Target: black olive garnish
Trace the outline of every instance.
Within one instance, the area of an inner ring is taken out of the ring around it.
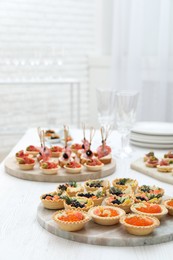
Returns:
[[[67,153],[64,153],[63,156],[64,159],[68,159],[69,157]]]
[[[87,150],[86,153],[87,156],[91,156],[92,155],[92,151],[91,150]]]

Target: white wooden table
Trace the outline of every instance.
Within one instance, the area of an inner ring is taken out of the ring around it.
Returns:
[[[132,247],[114,247],[98,246],[79,243],[57,237],[49,233],[45,230],[37,223],[36,216],[37,207],[40,202],[39,196],[45,192],[53,191],[56,187],[56,183],[44,183],[27,181],[15,178],[5,173],[3,162],[0,167],[0,251],[0,260],[40,259],[42,260],[47,259],[78,260],[93,259],[97,260],[114,259],[138,259],[142,260],[147,259],[172,259],[173,253],[173,242],[164,243],[150,246]],[[158,185],[164,188],[167,195],[173,196],[173,186],[156,180],[131,170],[129,167],[131,161],[136,159],[149,151],[145,149],[134,148],[137,150],[134,153],[132,158],[121,161],[117,161],[117,170],[108,180],[112,180],[117,177],[127,177],[136,178],[140,184]],[[11,152],[9,156],[13,155],[17,151],[24,148],[30,144],[38,144],[38,139],[36,130],[30,129],[18,143]],[[110,142],[115,150],[118,150],[120,143],[118,133],[111,133]],[[82,138],[82,131],[76,130],[72,133],[74,137],[77,137],[75,141],[80,141]],[[99,144],[100,140],[100,135],[96,135],[94,145]]]

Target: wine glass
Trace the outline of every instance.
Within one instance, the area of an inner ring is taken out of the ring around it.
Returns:
[[[115,119],[114,111],[115,101],[115,95],[116,91],[112,89],[107,88],[97,88],[96,90],[97,102],[98,120],[101,126],[101,127],[105,128],[109,127],[113,128],[114,123]]]
[[[132,149],[129,145],[129,139],[130,131],[134,124],[136,119],[137,104],[138,102],[139,93],[135,91],[128,91],[124,90],[116,93],[115,97],[116,125],[118,131],[121,135],[121,149],[117,155],[118,157],[122,158],[127,157],[132,153]]]

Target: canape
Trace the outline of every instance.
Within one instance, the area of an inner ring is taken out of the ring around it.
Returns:
[[[42,162],[40,165],[40,170],[41,168],[42,173],[50,175],[57,174],[58,170],[60,167],[57,162],[53,162],[47,161],[46,162]]]
[[[84,164],[87,170],[89,171],[93,171],[93,172],[102,170],[102,169],[104,165],[99,159],[95,158],[89,160]]]
[[[155,156],[154,153],[155,152],[150,152],[146,154],[145,154],[144,158],[144,162],[145,162],[151,157]]]
[[[95,191],[99,189],[100,188],[102,188],[104,193],[105,191],[106,193],[107,188],[108,190],[110,186],[110,184],[108,180],[89,180],[85,182],[84,185],[85,189],[88,191]]]
[[[71,148],[72,152],[76,153],[78,156],[78,151],[82,149],[82,144],[75,143],[71,145]]]
[[[66,191],[68,194],[68,196],[77,196],[75,195],[79,192],[83,192],[84,190],[83,186],[80,184],[74,181],[72,182],[67,183],[63,184],[60,184],[57,188],[57,192],[62,192]]]
[[[94,204],[94,206],[96,206],[101,205],[105,197],[105,193],[101,190],[103,189],[99,189],[99,190],[92,192],[79,192],[75,195],[78,197],[82,197],[91,198],[93,200]]]
[[[151,203],[155,203],[160,204],[162,201],[162,196],[161,194],[157,194],[156,196],[156,194],[146,193],[142,192],[144,193],[140,192],[142,193],[136,193],[134,197],[135,201],[135,203],[138,203],[146,201],[147,202]]]
[[[21,157],[22,158],[27,157],[31,158],[34,156],[28,153],[23,151],[24,150],[19,150],[21,151],[18,151],[15,155],[17,161],[19,161]]]
[[[131,210],[133,213],[137,213],[137,214],[149,216],[158,218],[159,220],[168,213],[168,212],[167,208],[163,205],[156,204],[152,203],[145,202],[141,202],[141,203],[134,204],[131,206]]]
[[[170,163],[170,162],[165,159],[162,159],[157,166],[157,170],[160,172],[172,172],[173,168],[173,167]]]
[[[40,149],[39,148],[32,145],[28,146],[26,149],[27,153],[32,154],[35,158],[39,153]]]
[[[45,137],[49,137],[53,135],[51,134],[55,134],[55,131],[50,129],[46,130],[44,133]]]
[[[63,167],[67,164],[70,163],[71,159],[72,159],[71,154],[72,156],[72,152],[70,148],[66,146],[63,150],[61,157],[59,159],[59,163],[61,167]]]
[[[145,163],[146,166],[152,168],[158,167],[157,166],[159,161],[158,158],[157,158],[154,156],[150,156],[149,158]]]
[[[80,173],[82,169],[82,165],[79,163],[75,161],[72,161],[68,163],[64,166],[64,170],[65,169],[67,173]]]
[[[168,214],[171,215],[173,215],[173,198],[169,199],[168,199],[163,202],[165,206],[168,210]]]
[[[131,187],[129,186],[123,186],[115,187],[113,186],[108,189],[106,193],[107,193],[107,196],[113,196],[111,195],[121,196],[125,194],[131,194],[132,196],[133,192],[133,191]]]
[[[24,158],[20,158],[18,161],[18,165],[21,170],[33,170],[35,164],[35,160],[31,158],[27,157],[22,157]]]
[[[115,196],[111,196],[105,199],[105,201],[106,205],[111,206],[118,207],[122,209],[127,213],[131,212],[130,211],[130,207],[133,205],[134,201],[133,196],[126,194],[128,195],[119,196],[113,195]]]
[[[57,158],[61,156],[63,149],[62,147],[58,146],[53,146],[50,148],[52,155],[52,157],[56,157]]]
[[[119,223],[120,216],[121,217],[125,215],[125,211],[119,208],[108,206],[98,206],[91,208],[88,212],[94,222],[101,225],[114,225],[118,223]]]
[[[169,163],[173,163],[173,151],[169,151],[166,155],[165,153],[164,155],[165,161],[166,159]]]
[[[128,233],[139,236],[144,236],[149,234],[153,232],[155,228],[159,226],[160,225],[160,221],[156,218],[142,215],[134,214],[131,214],[123,216],[120,219],[120,223],[124,226]]]
[[[63,211],[59,211],[54,213],[52,217],[53,219],[58,225],[60,229],[71,232],[76,231],[77,231],[81,230],[84,226],[90,219],[90,217],[85,212],[74,210],[65,210]]]
[[[131,187],[133,191],[135,191],[138,185],[138,184],[137,180],[132,179],[128,178],[118,178],[120,179],[116,179],[112,181],[113,186],[115,187],[119,187],[119,188],[123,186],[129,187],[127,186],[130,186]]]
[[[66,197],[64,203],[64,205],[65,209],[69,209],[87,211],[94,206],[94,203],[92,199],[90,199],[82,197]]]
[[[44,194],[40,197],[40,198],[42,202],[44,207],[48,209],[63,209],[64,207],[64,202],[63,195],[66,195],[62,192],[58,193],[55,191],[56,192],[52,192]]]
[[[147,185],[141,185],[143,186],[139,186],[137,190],[138,193],[142,192],[143,193],[148,193],[156,195],[159,195],[159,193],[162,197],[164,194],[164,189],[156,186],[155,185],[151,186]]]

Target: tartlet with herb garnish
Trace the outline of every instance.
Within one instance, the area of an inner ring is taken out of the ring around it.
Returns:
[[[155,203],[160,204],[162,200],[162,195],[160,194],[154,194],[148,193],[142,192],[144,193],[140,192],[142,193],[137,193],[134,195],[135,203],[138,203],[146,201],[147,202],[151,203]]]
[[[134,214],[135,213],[142,215],[150,216],[158,218],[159,220],[168,213],[168,212],[167,208],[163,205],[156,204],[152,203],[145,202],[141,202],[141,203],[134,204],[131,206],[131,210]]]
[[[141,185],[143,186],[139,186],[137,190],[137,193],[142,193],[140,192],[144,193],[148,193],[156,195],[160,194],[162,197],[164,194],[164,189],[156,186],[154,184],[153,186],[147,185]]]
[[[108,180],[89,180],[85,182],[84,185],[85,189],[88,191],[95,191],[99,189],[100,188],[102,188],[104,193],[105,191],[106,193],[107,188],[108,190],[110,186],[110,184]]]
[[[49,129],[45,131],[44,134],[45,137],[49,137],[53,135],[54,133],[55,135],[55,131],[50,129]]]
[[[42,195],[40,198],[42,202],[44,207],[48,209],[63,209],[64,207],[64,196],[67,194],[63,192],[56,193],[58,192],[55,191],[53,192],[47,193]]]
[[[89,215],[84,212],[75,210],[64,210],[62,211],[58,211],[53,214],[52,218],[58,225],[60,229],[71,232],[76,231],[77,231],[81,230],[84,226],[90,219]]]
[[[21,170],[33,170],[33,169],[35,165],[35,160],[31,158],[27,157],[22,157],[24,158],[19,158],[18,162],[17,160],[18,165]]]
[[[84,190],[83,186],[80,184],[74,181],[73,182],[69,182],[67,187],[66,191],[70,197],[77,196],[75,195],[79,192],[83,192]]]
[[[164,154],[164,159],[170,163],[172,164],[173,162],[173,151],[170,151],[166,154]]]
[[[108,206],[98,206],[90,209],[89,212],[88,212],[94,222],[101,225],[114,225],[118,223],[120,218],[121,217],[125,215],[125,211],[119,208]]]
[[[66,209],[80,210],[87,211],[94,206],[94,203],[92,199],[90,199],[83,197],[67,197],[69,196],[65,197],[64,204],[65,209]]]
[[[127,213],[131,212],[130,211],[130,208],[133,204],[134,203],[134,199],[132,195],[130,195],[126,194],[128,195],[119,196],[113,195],[115,196],[111,196],[105,199],[105,201],[106,205],[111,206],[118,207],[122,209]]]
[[[116,187],[120,187],[124,186],[128,187],[129,186],[131,187],[133,191],[135,191],[138,185],[138,184],[137,180],[132,179],[128,178],[118,178],[120,179],[116,179],[112,181],[113,186]]]
[[[132,188],[129,186],[115,187],[113,186],[108,189],[106,193],[107,193],[107,196],[113,196],[111,195],[121,196],[125,194],[133,194]]]
[[[163,202],[168,211],[168,214],[173,216],[173,198],[169,199],[163,201],[165,202]]]
[[[155,228],[159,226],[160,225],[160,221],[156,218],[142,215],[134,214],[130,214],[128,215],[122,216],[120,219],[120,223],[124,226],[128,233],[139,236],[144,236],[149,234],[153,232]]]
[[[105,197],[105,193],[103,193],[102,189],[99,189],[99,190],[92,192],[80,192],[75,195],[78,197],[82,197],[91,198],[93,200],[94,204],[94,206],[96,206],[101,205]]]

